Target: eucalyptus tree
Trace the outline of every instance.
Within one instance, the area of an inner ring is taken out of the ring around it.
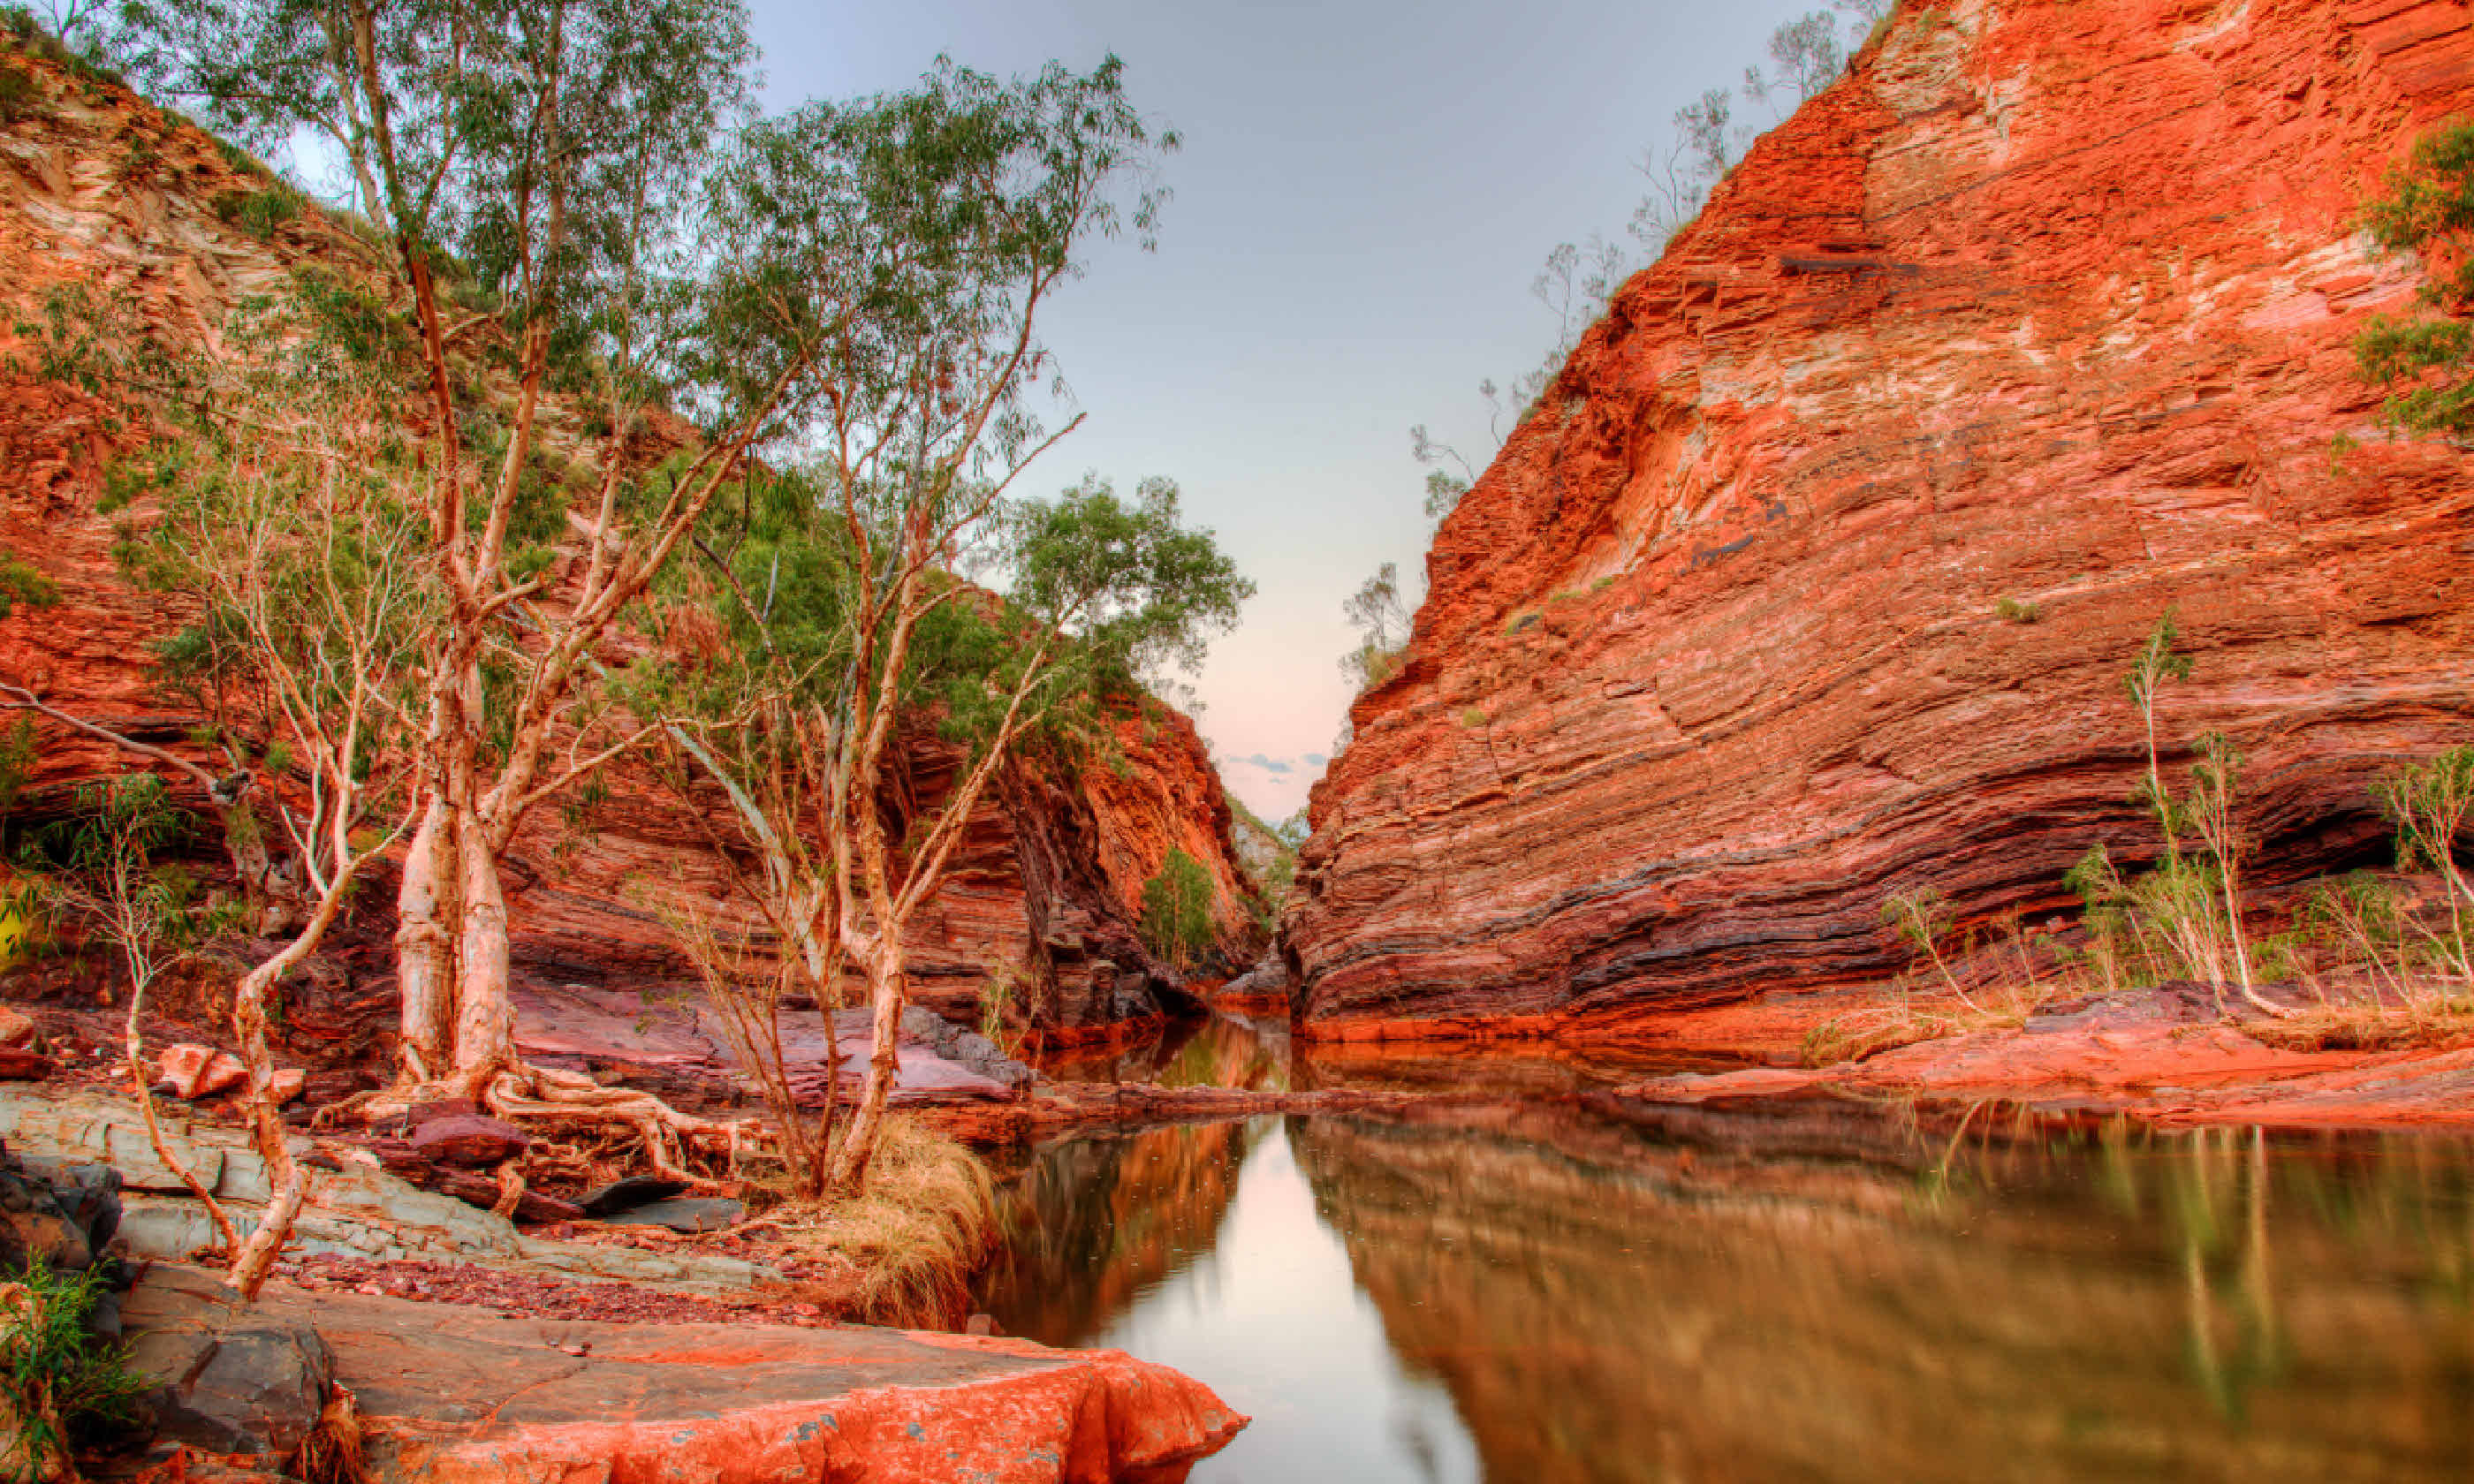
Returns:
[[[798,406],[813,347],[792,339],[763,384],[721,388],[701,401],[703,437],[659,435],[648,411],[681,371],[679,356],[728,339],[714,288],[704,183],[724,128],[743,106],[752,53],[737,0],[340,0],[266,6],[166,0],[137,18],[161,42],[163,85],[199,94],[267,132],[319,126],[343,140],[394,259],[393,293],[416,337],[400,400],[424,430],[420,500],[439,617],[424,644],[419,824],[407,848],[398,903],[403,1095],[473,1094],[511,1113],[606,1109],[641,1122],[657,1163],[668,1134],[697,1128],[645,1099],[524,1067],[515,1051],[501,860],[531,808],[606,764],[644,733],[611,708],[593,663],[749,449]],[[545,477],[541,415],[552,395],[591,405],[579,489]],[[585,550],[559,549],[573,521]]]
[[[283,302],[245,304],[222,327],[223,356],[163,343],[124,305],[85,296],[53,300],[44,344],[48,370],[113,387],[156,442],[118,555],[143,584],[174,595],[210,640],[229,716],[254,746],[260,798],[299,887],[299,914],[273,953],[240,976],[233,990],[233,1029],[248,1068],[247,1103],[273,1190],[257,1228],[239,1241],[217,1210],[231,1256],[230,1285],[254,1298],[306,1198],[308,1176],[288,1148],[268,1037],[270,993],[351,908],[370,867],[409,833],[427,762],[422,744],[422,648],[438,616],[415,445],[401,431],[394,382],[361,356],[376,308],[322,280]],[[153,973],[137,942],[162,906],[133,887],[130,863],[152,847],[129,803],[161,799],[160,779],[146,774],[147,794],[127,793],[103,813],[105,933],[123,947],[133,981],[127,1047],[150,1134],[156,1131],[139,1058],[138,1012]]]
[[[943,874],[969,817],[1021,740],[1146,672],[1191,659],[1204,634],[1230,624],[1249,588],[1203,534],[1182,528],[1174,486],[1147,481],[1131,503],[1089,479],[1052,500],[1019,499],[1013,489],[1031,464],[1081,421],[1043,422],[1040,391],[1060,391],[1035,329],[1094,240],[1131,228],[1148,245],[1160,198],[1140,178],[1172,135],[1156,136],[1127,100],[1113,58],[1085,76],[1056,66],[1010,84],[943,62],[912,91],[843,105],[816,104],[750,130],[720,180],[721,217],[743,225],[722,274],[747,332],[715,371],[715,390],[775,375],[785,343],[814,344],[822,392],[794,471],[743,484],[735,537],[716,521],[711,588],[739,634],[697,682],[708,686],[702,719],[673,728],[674,742],[724,789],[761,866],[751,886],[825,1004],[845,963],[870,986],[873,1050],[861,1100],[818,1185],[852,1185],[865,1170],[896,1067],[893,1039],[909,988],[905,930]],[[882,807],[901,730],[931,713],[966,752],[960,777],[939,803],[895,835]],[[1002,595],[966,579],[1001,581]]]

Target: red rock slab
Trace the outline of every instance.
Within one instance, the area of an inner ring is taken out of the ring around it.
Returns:
[[[841,1484],[915,1484],[962,1479],[1009,1484],[1157,1484],[1183,1479],[1193,1463],[1225,1446],[1247,1422],[1196,1380],[1115,1352],[1057,1352],[1020,1341],[848,1328],[822,1329],[711,1325],[620,1325],[493,1317],[472,1308],[323,1291],[313,1296],[278,1281],[245,1322],[310,1322],[333,1350],[337,1381],[352,1390],[367,1424],[371,1458],[381,1479],[445,1484],[773,1484],[788,1478]],[[232,1322],[210,1273],[158,1265],[132,1296],[124,1314],[133,1330]]]

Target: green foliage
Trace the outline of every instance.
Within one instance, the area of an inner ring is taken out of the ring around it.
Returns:
[[[1508,636],[1516,635],[1540,625],[1544,620],[1541,612],[1533,610],[1515,614],[1507,622],[1503,632]]]
[[[1271,825],[1252,812],[1241,800],[1223,791],[1235,822],[1233,833],[1238,854],[1254,878],[1255,888],[1246,905],[1258,929],[1267,936],[1276,930],[1280,909],[1295,879],[1298,850],[1306,837],[1302,811],[1277,826]]]
[[[230,192],[217,196],[211,203],[217,218],[261,242],[271,242],[278,227],[301,217],[304,199],[290,187],[278,183],[256,192]]]
[[[37,756],[36,732],[32,717],[20,714],[0,731],[0,821],[6,820],[19,796],[33,776]]]
[[[45,608],[55,605],[59,598],[59,587],[49,578],[4,548],[0,548],[0,617],[8,617],[16,604],[23,604],[32,608]]]
[[[2189,678],[2193,666],[2189,656],[2176,653],[2178,628],[2174,615],[2170,611],[2157,622],[2124,678],[2124,690],[2134,706],[2145,711],[2151,708],[2162,682],[2167,679],[2181,680]]]
[[[26,1478],[49,1478],[68,1467],[71,1447],[93,1437],[97,1428],[129,1424],[136,1419],[138,1401],[154,1383],[130,1368],[123,1352],[89,1333],[86,1320],[105,1292],[105,1276],[99,1265],[75,1273],[57,1272],[37,1261],[14,1277],[14,1288],[0,1289],[0,1394],[15,1416],[22,1451],[15,1457]]]
[[[2462,746],[2396,769],[2373,784],[2373,797],[2385,815],[2397,826],[2398,869],[2409,871],[2425,868],[2453,874],[2455,843],[2463,835],[2469,815],[2474,813],[2474,746]]]
[[[0,127],[40,115],[40,90],[32,74],[4,58],[0,58]]]
[[[1996,617],[2001,622],[2024,626],[2038,623],[2043,615],[2040,606],[2004,596],[1998,601],[1995,610]]]
[[[2437,317],[2410,319],[2375,315],[2357,337],[2354,348],[2362,376],[2391,386],[2412,383],[2387,399],[2382,414],[2389,425],[2409,434],[2436,434],[2457,440],[2474,436],[2474,256],[2465,250],[2474,243],[2474,120],[2456,120],[2418,138],[2407,164],[2389,170],[2380,195],[2364,205],[2360,223],[2384,250],[2420,252],[2437,267],[2447,264],[2419,292],[2420,304]]]
[[[1210,948],[1215,936],[1212,909],[1215,894],[1211,876],[1201,863],[1180,849],[1172,849],[1158,873],[1144,887],[1140,928],[1145,944],[1154,955],[1182,969],[1192,968]]]
[[[1930,886],[1893,893],[1883,903],[1882,917],[1917,953],[1932,953],[1953,924],[1954,915],[1945,892]]]
[[[1474,730],[1486,727],[1490,719],[1487,713],[1482,707],[1471,706],[1465,708],[1460,717],[1460,721],[1464,728]]]
[[[171,802],[168,787],[158,775],[140,772],[79,785],[72,817],[48,825],[38,836],[51,859],[68,872],[103,873],[127,857],[141,871],[151,874],[153,857],[179,841],[188,827],[187,816]]]

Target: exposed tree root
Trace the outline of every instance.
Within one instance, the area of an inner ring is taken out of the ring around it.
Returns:
[[[650,1172],[700,1190],[715,1190],[725,1182],[691,1168],[688,1154],[701,1147],[717,1160],[725,1177],[736,1170],[745,1145],[760,1137],[745,1119],[709,1119],[682,1113],[653,1094],[601,1086],[587,1075],[556,1068],[521,1065],[475,1076],[468,1072],[431,1081],[410,1083],[352,1100],[351,1113],[366,1123],[400,1116],[419,1104],[464,1097],[499,1118],[574,1125],[617,1125],[633,1132]],[[502,1195],[501,1207],[521,1197],[523,1183],[518,1175],[512,1195]],[[507,1172],[501,1170],[500,1187],[508,1189]]]

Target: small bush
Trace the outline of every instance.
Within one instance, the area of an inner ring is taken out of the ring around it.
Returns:
[[[51,607],[59,601],[58,586],[37,570],[4,549],[0,549],[0,618],[8,617],[20,603],[32,608]]]
[[[287,190],[273,189],[250,195],[241,204],[235,225],[260,242],[271,242],[279,227],[297,219],[301,213],[301,203],[297,195]]]
[[[1473,706],[1465,708],[1460,717],[1463,727],[1476,729],[1485,727],[1489,721],[1488,714],[1480,707]]]
[[[149,1382],[129,1369],[122,1353],[100,1343],[86,1329],[87,1317],[104,1292],[101,1273],[94,1269],[73,1274],[56,1273],[38,1263],[0,1286],[0,1408],[12,1413],[10,1442],[0,1445],[0,1472],[16,1479],[76,1478],[68,1461],[72,1446],[104,1426],[129,1424]]]
[[[22,69],[0,60],[0,125],[10,125],[24,119],[40,116],[40,91],[32,76]]]
[[[2023,602],[2004,596],[1997,603],[1995,611],[1998,619],[2002,622],[2017,625],[2033,625],[2041,620],[2042,610],[2038,605]]]
[[[1508,622],[1504,631],[1507,636],[1518,635],[1542,622],[1542,614],[1535,610],[1515,615]]]

